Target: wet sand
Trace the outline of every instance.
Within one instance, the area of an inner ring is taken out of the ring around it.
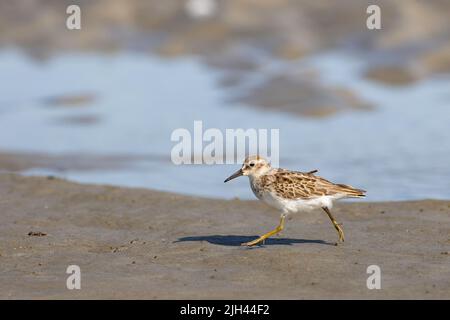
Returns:
[[[239,245],[274,227],[278,221],[278,213],[256,201],[202,199],[148,190],[77,184],[54,178],[20,176],[13,174],[1,174],[0,182],[0,299],[31,299],[108,298],[143,299],[306,299],[310,298],[379,299],[450,299],[450,201],[425,201],[380,203],[339,203],[333,211],[346,233],[346,242],[336,247],[337,234],[325,214],[319,211],[291,216],[282,234],[271,239],[263,246],[248,249]],[[66,290],[66,267],[72,263],[81,267],[81,290]],[[378,264],[381,269],[381,290],[367,290],[367,265]]]
[[[149,154],[135,155],[116,154],[110,155],[98,156],[87,154],[64,153],[54,154],[49,154],[30,152],[4,152],[0,151],[0,172],[6,172],[13,173],[25,171],[31,169],[44,169],[62,173],[71,170],[87,171],[96,170],[111,170],[128,167],[139,161],[157,162],[168,161],[168,159]]]

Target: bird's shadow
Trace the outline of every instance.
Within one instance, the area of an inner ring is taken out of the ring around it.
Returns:
[[[258,236],[227,235],[209,235],[205,236],[191,236],[179,238],[175,243],[180,242],[205,241],[212,244],[226,246],[241,246],[241,244],[254,240],[258,238]],[[308,244],[337,245],[334,243],[332,243],[321,240],[300,239],[282,238],[267,238],[263,244],[257,246],[278,245]]]

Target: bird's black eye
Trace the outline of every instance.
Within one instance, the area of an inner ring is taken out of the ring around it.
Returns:
[[[250,163],[250,167],[254,167],[255,163]]]

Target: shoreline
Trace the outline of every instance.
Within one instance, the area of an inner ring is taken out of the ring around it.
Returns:
[[[450,201],[434,200],[391,202],[366,202],[338,203],[332,212],[344,228],[347,242],[336,247],[337,235],[327,217],[318,211],[290,215],[281,235],[270,238],[263,247],[245,248],[239,245],[276,226],[279,214],[259,201],[243,200],[216,200],[141,189],[79,184],[51,177],[26,177],[15,174],[0,174],[0,273],[1,299],[250,299],[450,299]],[[380,266],[382,290],[370,290],[366,288],[367,267],[374,264]],[[73,264],[79,265],[81,270],[81,290],[66,289],[67,267]]]

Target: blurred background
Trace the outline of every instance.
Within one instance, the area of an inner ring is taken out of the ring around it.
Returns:
[[[148,188],[218,198],[254,198],[245,179],[224,185],[223,179],[237,169],[239,165],[173,165],[170,159],[170,152],[175,143],[170,140],[171,133],[179,127],[193,131],[193,120],[202,120],[205,128],[280,128],[280,166],[301,171],[320,169],[319,174],[333,181],[350,184],[368,190],[368,200],[377,201],[433,198],[450,199],[450,0],[393,0],[380,1],[342,0],[84,0],[0,0],[0,171],[63,177],[73,181]],[[75,3],[81,7],[81,30],[68,30],[66,7]],[[381,7],[381,30],[367,30],[367,8],[372,3]]]

